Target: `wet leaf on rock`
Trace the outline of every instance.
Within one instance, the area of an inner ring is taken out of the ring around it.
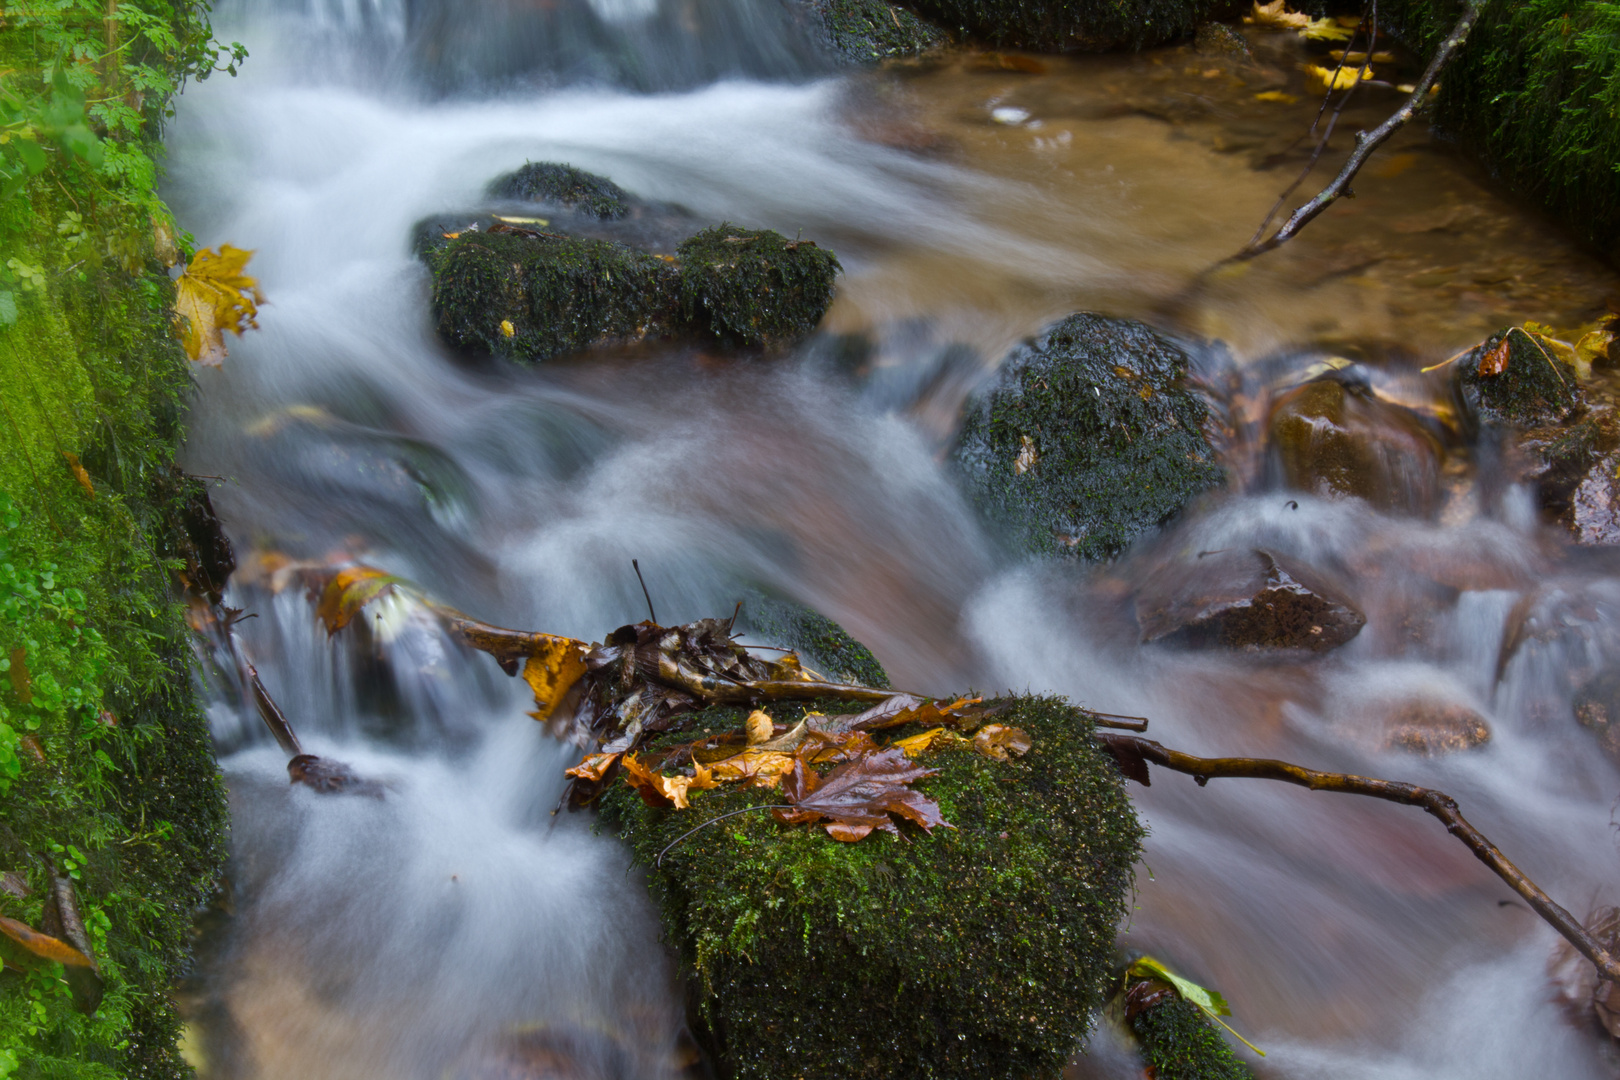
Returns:
[[[972,741],[974,750],[986,757],[999,761],[1008,760],[1009,756],[1020,757],[1032,748],[1033,742],[1029,734],[1019,728],[996,724],[987,724],[976,733]]]
[[[891,813],[912,820],[928,831],[937,826],[952,827],[944,819],[937,802],[907,785],[938,772],[912,763],[901,750],[889,749],[845,763],[823,778],[800,759],[782,780],[783,799],[795,808],[791,810],[774,809],[771,813],[785,824],[799,824],[828,819],[827,833],[844,842],[858,841],[877,827],[898,834]]]
[[[689,809],[688,790],[703,790],[717,787],[719,782],[709,769],[700,764],[694,766],[694,776],[688,777],[683,775],[667,776],[647,768],[633,753],[623,757],[623,770],[627,783],[638,791],[649,806]]]
[[[1231,1010],[1222,995],[1199,985],[1176,974],[1161,962],[1151,956],[1142,956],[1132,963],[1126,973],[1127,980],[1133,978],[1154,979],[1169,984],[1185,1000],[1194,1005],[1260,1056],[1265,1057],[1264,1052],[1244,1038],[1219,1018],[1231,1015]]]
[[[594,782],[602,780],[611,766],[622,756],[617,753],[593,753],[586,756],[578,765],[565,771],[565,775]]]
[[[347,626],[364,606],[404,579],[367,566],[351,566],[339,570],[326,584],[321,593],[316,612],[326,626],[330,636]]]
[[[1509,340],[1505,337],[1498,345],[1481,356],[1478,366],[1478,374],[1483,377],[1488,377],[1500,375],[1507,370],[1510,357]]]

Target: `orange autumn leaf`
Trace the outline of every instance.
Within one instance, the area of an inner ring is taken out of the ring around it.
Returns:
[[[622,764],[626,782],[638,791],[649,806],[688,809],[687,791],[711,789],[718,786],[718,782],[709,770],[701,765],[694,766],[694,776],[688,777],[683,775],[669,776],[648,769],[631,753],[623,758]]]
[[[601,780],[608,770],[621,755],[617,753],[597,753],[587,755],[579,764],[565,771],[565,775],[579,779],[595,782]]]
[[[76,480],[89,497],[94,498],[96,493],[88,473],[75,453],[68,451],[62,451],[62,455],[67,462]]]
[[[338,571],[325,585],[315,611],[331,635],[344,628],[364,606],[404,579],[367,566],[350,566]]]
[[[975,751],[993,760],[1004,761],[1010,756],[1021,756],[1033,747],[1033,739],[1021,729],[998,724],[987,724],[976,733],[971,742]]]
[[[1478,375],[1482,377],[1498,376],[1507,370],[1510,354],[1508,338],[1504,337],[1500,343],[1481,357],[1478,366]]]
[[[41,958],[71,966],[88,968],[92,967],[91,961],[79,950],[55,937],[35,930],[23,923],[13,919],[0,917],[0,931],[32,954]]]
[[[938,746],[961,741],[961,737],[944,727],[936,727],[890,744],[891,748],[901,750],[908,758],[916,758]]]
[[[547,721],[587,671],[584,658],[587,650],[583,643],[570,638],[536,634],[530,655],[525,659],[522,676],[534,695],[536,709],[529,715],[543,723]]]
[[[740,753],[713,763],[708,767],[717,781],[741,782],[750,787],[776,787],[780,782],[782,776],[792,769],[795,759],[792,755],[777,751],[745,750]]]

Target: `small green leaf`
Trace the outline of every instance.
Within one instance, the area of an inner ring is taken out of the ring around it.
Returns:
[[[1153,957],[1143,956],[1131,964],[1126,973],[1126,977],[1155,978],[1170,984],[1183,999],[1193,1004],[1259,1056],[1264,1057],[1265,1053],[1219,1018],[1231,1015],[1231,1010],[1222,995],[1175,974],[1162,963]]]

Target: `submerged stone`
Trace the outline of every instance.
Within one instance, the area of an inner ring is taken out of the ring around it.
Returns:
[[[742,229],[727,223],[690,236],[678,249],[681,312],[693,328],[705,332],[722,345],[777,347],[793,343],[813,331],[832,301],[834,280],[841,267],[835,255],[807,240],[790,240],[775,231]]]
[[[631,196],[611,180],[565,164],[543,162],[527,163],[519,169],[498,178],[490,184],[488,191],[492,197],[529,201],[575,209],[602,219],[619,219],[629,213]]]
[[[1402,751],[1430,756],[1469,749],[1488,743],[1491,733],[1489,725],[1476,711],[1461,704],[1433,701],[1415,700],[1401,703],[1390,710],[1384,720],[1384,749]]]
[[[1409,410],[1329,377],[1305,384],[1283,398],[1271,419],[1269,444],[1285,483],[1293,489],[1325,495],[1361,498],[1381,509],[1427,516],[1439,504],[1442,446],[1427,424]]]
[[[1515,328],[1495,334],[1457,361],[1457,381],[1465,401],[1485,422],[1521,428],[1566,421],[1585,403],[1574,371],[1534,341],[1526,332]]]
[[[662,259],[617,243],[555,235],[524,229],[468,233],[452,240],[437,254],[433,285],[433,312],[440,335],[456,346],[535,361],[618,341],[633,341],[672,327],[675,270]]]
[[[1096,744],[1088,715],[1056,698],[1012,698],[994,721],[1025,730],[1034,744],[1024,756],[997,762],[961,747],[941,747],[920,760],[939,774],[917,781],[917,789],[936,800],[952,827],[894,837],[879,831],[855,843],[839,843],[820,828],[781,825],[765,810],[739,814],[681,840],[658,862],[659,853],[689,829],[729,811],[779,802],[778,791],[730,787],[693,794],[691,811],[652,809],[622,782],[609,788],[601,801],[602,819],[624,839],[645,871],[689,985],[690,1018],[720,1074],[742,1080],[932,1077],[938,1080],[1058,1076],[1113,986],[1112,951],[1142,834],[1113,761]],[[741,710],[698,714],[697,728],[740,726]]]
[[[1225,0],[1049,0],[1037,4],[1021,0],[915,0],[914,6],[921,13],[964,36],[981,39],[999,46],[1056,51],[1101,51],[1122,48],[1142,48],[1192,34],[1206,19],[1231,7]]]
[[[854,63],[870,63],[878,60],[917,55],[945,45],[950,40],[943,30],[906,8],[880,0],[810,0],[809,7],[822,23],[827,42],[836,52]]]
[[[1136,613],[1143,644],[1160,641],[1191,646],[1248,649],[1302,649],[1319,653],[1343,644],[1357,636],[1366,618],[1316,573],[1260,549],[1228,549],[1176,564],[1156,568],[1152,578],[1137,592]]]
[[[1610,666],[1583,684],[1573,697],[1572,708],[1575,720],[1595,733],[1599,744],[1612,760],[1620,762],[1620,667]]]
[[[1083,313],[1065,319],[1036,340],[1016,348],[1005,361],[996,382],[968,416],[952,455],[978,505],[1027,551],[1097,560],[1118,555],[1137,537],[1166,523],[1195,496],[1224,483],[1224,474],[1202,430],[1208,412],[1204,401],[1184,385],[1189,361],[1183,349],[1139,323]]]

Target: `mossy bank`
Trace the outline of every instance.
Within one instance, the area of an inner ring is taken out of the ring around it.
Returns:
[[[938,749],[920,760],[939,774],[917,782],[954,827],[897,836],[877,832],[856,843],[839,843],[818,827],[780,825],[766,810],[739,814],[679,841],[658,864],[658,854],[690,828],[725,812],[779,801],[775,790],[717,790],[697,794],[689,811],[651,810],[624,784],[611,785],[600,802],[604,824],[623,837],[646,872],[690,988],[692,1019],[721,1075],[746,1080],[906,1077],[1056,1077],[1089,1031],[1092,1013],[1110,993],[1115,930],[1123,915],[1142,832],[1113,763],[1095,742],[1087,715],[1056,698],[1012,698],[993,721],[1026,730],[1034,745],[1024,757],[995,762],[961,747]],[[694,727],[720,730],[741,724],[740,711],[716,710],[696,716]],[[798,711],[783,708],[777,720],[794,723]]]
[[[38,160],[4,160],[14,182],[0,185],[0,232],[7,263],[0,282],[0,668],[0,870],[0,913],[38,928],[47,924],[52,871],[71,879],[103,987],[93,1012],[78,1010],[59,965],[43,963],[7,943],[0,983],[0,1077],[180,1078],[191,1074],[175,1048],[180,1026],[167,992],[186,965],[192,911],[211,893],[223,856],[226,806],[205,723],[191,688],[183,618],[171,588],[171,569],[187,547],[179,522],[202,489],[172,470],[190,378],[172,326],[173,287],[158,254],[173,255],[175,227],[155,195],[155,128],[179,79],[212,67],[207,24],[193,7],[135,0],[110,21],[101,3],[52,5],[45,14],[8,12],[0,37],[6,89],[38,146]],[[123,61],[57,63],[58,56],[100,56],[113,43]]]

